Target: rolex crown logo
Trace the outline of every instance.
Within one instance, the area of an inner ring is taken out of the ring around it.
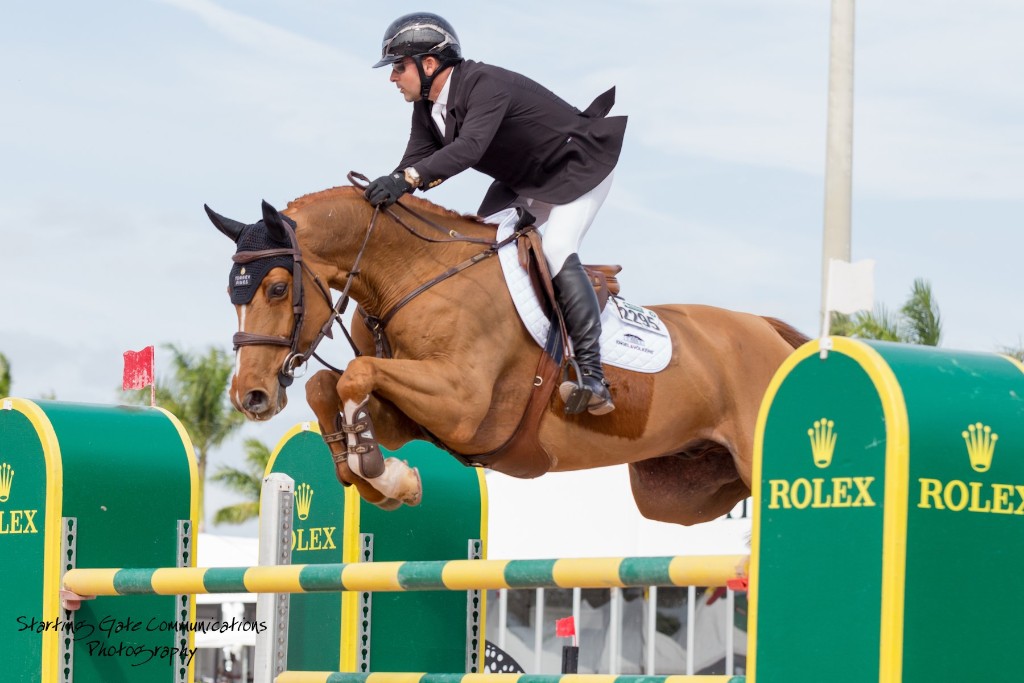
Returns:
[[[814,464],[820,468],[827,468],[831,463],[837,437],[833,430],[834,421],[823,418],[813,423],[813,427],[807,430],[810,440]]]
[[[309,513],[314,490],[307,484],[302,482],[296,489],[294,494],[296,501],[298,516],[299,520],[307,520]]]
[[[968,426],[966,430],[961,433],[965,441],[972,468],[979,472],[985,472],[989,470],[998,437],[992,430],[990,426],[978,422]]]
[[[9,499],[14,475],[14,469],[7,463],[2,463],[0,466],[0,502],[5,502]]]

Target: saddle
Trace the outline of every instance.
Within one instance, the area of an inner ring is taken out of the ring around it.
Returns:
[[[540,237],[536,232],[527,234],[526,239],[520,238],[517,243],[519,263],[530,273],[531,282],[539,300],[547,307],[546,313],[552,314],[554,303],[547,295],[538,263],[538,259],[543,258]],[[622,265],[590,265],[584,264],[584,268],[596,292],[601,310],[603,311],[610,296],[617,296],[620,292],[620,285],[616,276],[622,269]]]

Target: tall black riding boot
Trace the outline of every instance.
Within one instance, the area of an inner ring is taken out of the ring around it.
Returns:
[[[574,381],[566,381],[561,384],[559,390],[566,407],[566,412],[572,414],[586,410],[595,415],[601,415],[611,412],[614,408],[607,382],[604,378],[600,357],[600,342],[601,329],[599,303],[592,285],[576,253],[567,258],[560,271],[552,279],[557,302],[562,312],[569,335],[572,339],[576,359],[581,371],[580,381],[582,388]]]

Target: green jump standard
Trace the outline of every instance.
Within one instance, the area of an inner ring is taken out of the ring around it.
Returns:
[[[1006,356],[834,338],[834,347],[821,359],[817,340],[802,346],[786,361],[769,387],[759,416],[753,477],[755,505],[751,568],[749,680],[759,683],[827,680],[831,683],[966,681],[1012,681],[1024,676],[1018,650],[1024,638],[1024,591],[1018,590],[1020,569],[1024,566],[1024,365]]]
[[[195,651],[192,632],[172,627],[194,621],[194,606],[188,596],[136,596],[129,598],[102,598],[84,603],[77,612],[64,611],[60,602],[61,576],[69,567],[150,566],[195,566],[197,475],[191,442],[178,420],[162,409],[100,406],[7,398],[0,401],[0,575],[6,576],[3,616],[0,622],[0,659],[5,667],[4,680],[84,683],[122,681],[129,670],[134,680],[175,683],[191,682]]]

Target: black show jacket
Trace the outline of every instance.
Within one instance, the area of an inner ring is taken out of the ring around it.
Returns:
[[[421,177],[421,188],[429,188],[467,169],[475,169],[495,179],[478,212],[487,215],[509,206],[519,195],[554,204],[569,203],[595,187],[614,169],[620,155],[627,117],[604,117],[614,104],[614,87],[600,96],[583,113],[541,85],[515,72],[466,59],[454,67],[450,76],[445,134],[443,138],[431,117],[432,103],[424,99],[414,103],[410,136],[405,155],[396,170],[414,166]]]

